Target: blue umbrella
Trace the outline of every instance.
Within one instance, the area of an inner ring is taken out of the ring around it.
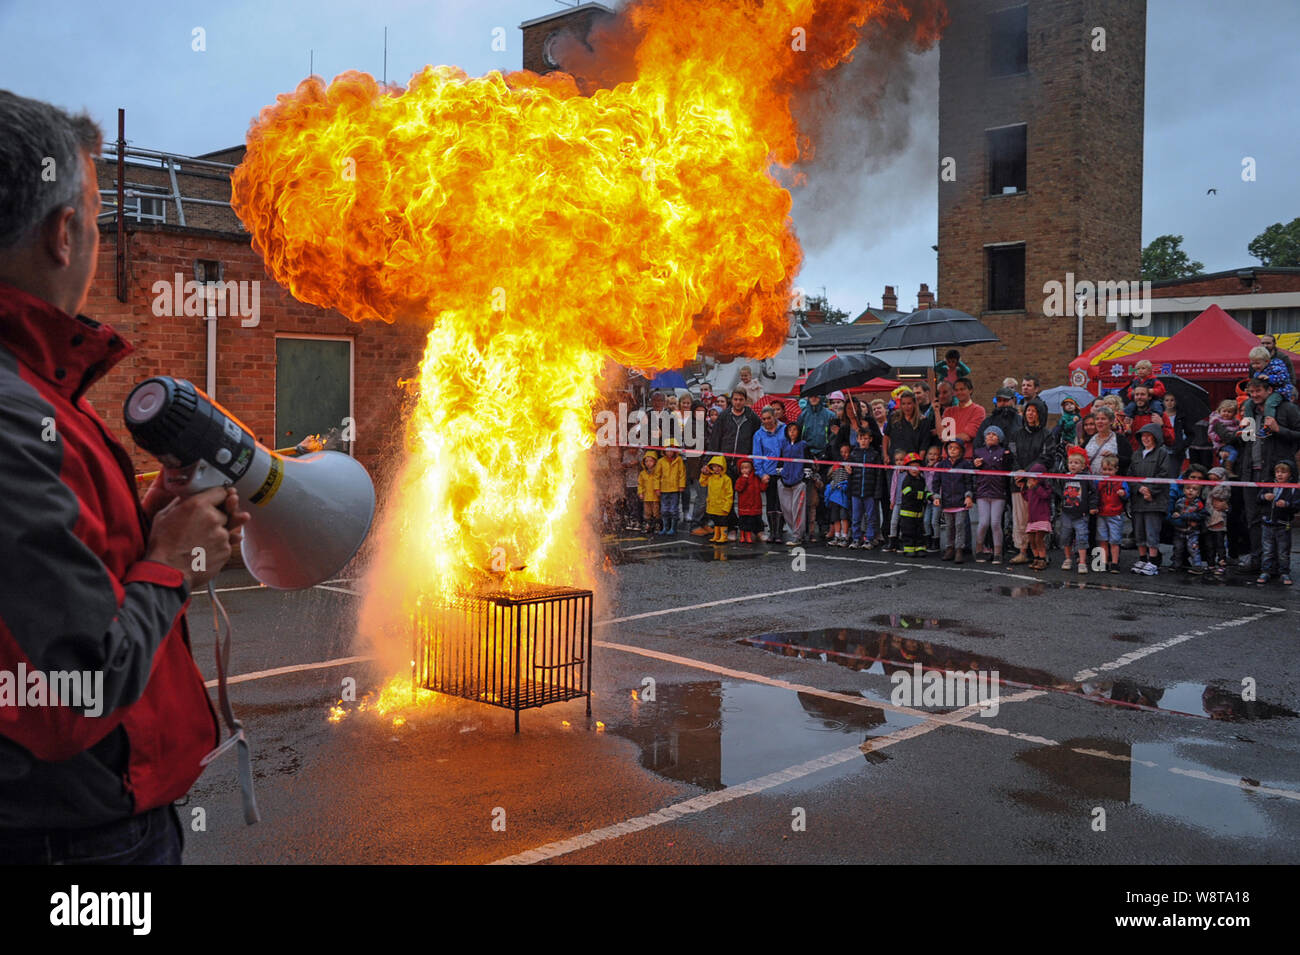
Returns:
[[[685,378],[677,371],[661,371],[650,382],[650,388],[686,388],[687,384]]]
[[[1068,385],[1054,387],[1040,392],[1038,397],[1042,399],[1046,405],[1049,413],[1057,414],[1061,413],[1063,400],[1067,398],[1073,398],[1081,410],[1097,399],[1094,395],[1083,388]]]

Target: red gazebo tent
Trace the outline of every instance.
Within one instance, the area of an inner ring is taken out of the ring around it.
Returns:
[[[1072,372],[1078,367],[1087,371],[1091,383],[1112,391],[1127,384],[1133,376],[1133,367],[1141,360],[1151,361],[1154,375],[1178,375],[1206,387],[1212,401],[1234,396],[1236,383],[1247,377],[1249,371],[1248,352],[1260,344],[1259,339],[1217,305],[1211,305],[1172,337],[1163,340],[1153,339],[1151,345],[1119,355],[1114,352],[1118,339],[1103,350],[1106,339],[1070,364]],[[1288,354],[1294,363],[1300,363],[1300,355]]]

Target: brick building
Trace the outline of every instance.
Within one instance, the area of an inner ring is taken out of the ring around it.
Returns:
[[[1300,268],[1258,266],[1198,275],[1187,278],[1154,282],[1151,287],[1150,322],[1140,327],[1133,327],[1131,321],[1120,317],[1120,327],[1145,335],[1171,337],[1212,304],[1217,305],[1254,334],[1293,335],[1300,333]]]
[[[114,326],[136,348],[92,392],[97,409],[128,447],[139,471],[155,469],[157,463],[131,443],[121,418],[123,401],[136,383],[158,373],[190,379],[238,417],[270,448],[291,446],[307,434],[345,427],[343,417],[353,418],[355,441],[347,446],[382,484],[386,454],[402,446],[399,379],[415,375],[426,334],[418,328],[351,322],[336,312],[300,303],[270,277],[230,207],[230,173],[243,156],[243,146],[194,158],[131,149],[126,150],[123,261],[126,287],[118,295],[117,167],[114,143],[96,166],[104,206],[99,263],[85,313]],[[259,282],[257,325],[238,313],[219,316],[215,301],[205,300],[198,315],[175,309],[175,275],[183,282],[246,282],[250,305],[253,281]],[[167,282],[165,295],[155,286]]]
[[[567,34],[585,43],[592,26],[601,19],[614,16],[613,10],[601,3],[587,2],[522,22],[519,27],[523,34],[522,68],[541,74],[549,72],[559,67],[554,51],[555,45]]]
[[[948,6],[951,22],[940,43],[940,78],[938,298],[941,304],[978,316],[1002,340],[962,350],[977,374],[977,400],[986,401],[1002,377],[1037,372],[1047,385],[1063,383],[1068,363],[1078,353],[1075,315],[1046,315],[1045,283],[1066,281],[1067,273],[1091,282],[1137,280],[1140,271],[1146,0],[1042,0],[1016,5],[1005,0],[952,0]],[[1086,347],[1115,329],[1101,316],[1087,316],[1082,331]]]

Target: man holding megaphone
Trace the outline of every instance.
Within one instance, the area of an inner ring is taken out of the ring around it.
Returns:
[[[248,517],[234,488],[218,486],[176,498],[158,481],[139,505],[130,459],[82,396],[131,349],[110,327],[80,316],[97,263],[99,198],[93,159],[103,136],[91,119],[0,90],[0,535],[5,543],[0,568],[0,863],[180,863],[181,825],[171,804],[186,793],[202,771],[201,761],[221,739],[217,720],[190,650],[185,611],[190,593],[218,574],[241,539]]]

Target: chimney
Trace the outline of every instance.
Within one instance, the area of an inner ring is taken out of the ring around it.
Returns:
[[[917,309],[924,309],[932,308],[934,304],[934,295],[929,289],[927,283],[922,283],[918,292],[917,299]]]
[[[805,324],[824,324],[825,313],[820,306],[815,306],[807,310],[805,317]]]
[[[884,291],[882,298],[882,310],[893,312],[897,311],[898,298],[895,291],[895,287],[886,285]]]

